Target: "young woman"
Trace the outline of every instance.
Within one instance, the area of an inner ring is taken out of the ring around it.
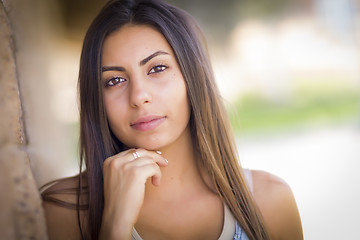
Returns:
[[[58,180],[43,192],[44,203],[50,239],[249,239],[302,239],[302,228],[296,204],[290,189],[282,180],[265,172],[244,170],[239,166],[234,140],[231,134],[226,114],[217,89],[201,32],[196,23],[186,12],[159,0],[113,0],[106,5],[92,23],[85,38],[80,65],[79,83],[80,99],[81,159],[87,168],[75,177]]]

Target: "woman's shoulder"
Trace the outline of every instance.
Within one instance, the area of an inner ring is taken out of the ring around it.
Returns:
[[[277,176],[265,171],[259,170],[250,170],[252,174],[252,176],[254,187],[254,191],[256,191],[258,195],[259,194],[263,194],[267,193],[263,191],[268,191],[270,190],[271,192],[275,190],[278,191],[291,191],[290,187],[284,180]]]
[[[272,239],[303,239],[301,222],[296,202],[290,186],[282,179],[274,175],[264,171],[252,170],[253,186],[254,191],[253,194],[255,200],[258,205],[270,234]]]
[[[81,239],[81,238],[78,220],[78,208],[79,176],[74,176],[53,181],[45,185],[42,189],[41,195],[43,200],[43,206],[46,220],[49,239]],[[87,208],[86,199],[86,182],[85,178],[81,178],[84,179],[83,184],[82,198],[80,198],[80,215],[82,226],[86,226],[85,222],[86,218],[85,217],[86,211],[82,210]]]

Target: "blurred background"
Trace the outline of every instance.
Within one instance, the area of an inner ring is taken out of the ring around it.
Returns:
[[[360,51],[360,0],[225,0],[221,1],[199,0],[170,0],[176,5],[190,12],[198,21],[208,39],[209,49],[216,77],[230,116],[238,145],[240,160],[243,167],[268,171],[284,179],[291,187],[297,201],[302,220],[305,239],[357,239],[360,220],[360,173]],[[105,0],[49,0],[38,0],[31,7],[32,21],[37,23],[35,28],[23,29],[24,50],[19,52],[20,84],[24,103],[26,126],[29,142],[29,152],[35,177],[39,186],[53,179],[76,174],[78,169],[78,137],[77,78],[81,45],[86,30],[92,19],[104,4]]]

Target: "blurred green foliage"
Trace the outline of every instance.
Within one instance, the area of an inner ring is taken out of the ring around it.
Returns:
[[[294,91],[291,96],[281,100],[270,100],[259,94],[247,94],[236,100],[228,110],[232,126],[236,134],[241,133],[251,133],[280,131],[286,129],[312,125],[327,124],[331,124],[346,120],[358,118],[360,110],[360,94],[359,90],[334,88],[317,89],[311,88],[300,88]]]

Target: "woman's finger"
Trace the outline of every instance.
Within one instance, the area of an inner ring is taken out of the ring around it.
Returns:
[[[138,149],[134,149],[131,151],[130,152],[134,160],[138,159],[136,158],[146,157],[150,157],[157,163],[162,166],[167,166],[168,164],[168,160],[163,157],[161,152],[157,151],[150,151],[140,148]]]
[[[163,166],[163,167],[168,165],[168,161],[161,155],[161,152],[155,151],[149,151],[144,149],[138,148],[140,149],[130,149],[122,152],[116,155],[112,156],[108,158],[104,161],[104,168],[107,168],[110,163],[110,162],[114,161],[114,160],[123,162],[123,163],[139,159],[143,157],[147,157],[152,158],[154,162],[158,163],[159,166]]]

